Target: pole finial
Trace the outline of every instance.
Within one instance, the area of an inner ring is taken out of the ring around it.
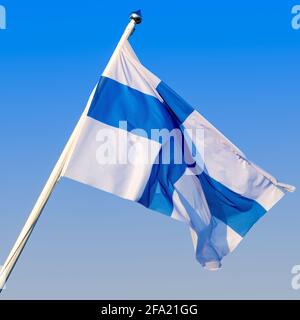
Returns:
[[[142,15],[141,10],[137,10],[137,11],[132,12],[130,16],[130,19],[135,21],[136,24],[140,24],[142,21]]]

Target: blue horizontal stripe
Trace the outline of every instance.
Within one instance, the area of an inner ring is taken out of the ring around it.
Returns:
[[[206,198],[208,205],[211,214],[232,228],[236,232],[243,237],[251,228],[267,211],[262,206],[255,201],[242,196],[232,191],[222,184],[210,177],[205,172],[198,176]],[[187,165],[165,165],[157,164],[153,166],[150,178],[142,196],[138,202],[150,209],[155,210],[169,216],[173,213],[173,205],[172,198],[174,191],[174,185],[184,173]],[[194,223],[198,220],[193,219]]]
[[[148,138],[151,138],[151,129],[166,129],[171,130],[178,127],[179,125],[176,118],[169,111],[167,106],[156,98],[129,87],[111,79],[106,77],[101,77],[100,81],[96,90],[95,95],[88,113],[88,116],[94,119],[115,127],[119,128],[119,121],[127,121],[127,127],[128,131],[135,129],[142,129],[146,131]]]
[[[254,200],[246,198],[239,194],[232,191],[222,184],[212,178],[205,173],[198,176],[206,198],[211,214],[219,219],[229,226],[240,235],[243,237],[251,228],[266,212],[264,208]]]

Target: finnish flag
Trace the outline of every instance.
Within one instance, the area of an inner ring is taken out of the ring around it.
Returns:
[[[141,204],[146,207],[186,223],[190,229],[197,259],[204,268],[212,270],[220,268],[222,258],[234,250],[254,224],[284,196],[285,191],[293,191],[293,187],[278,183],[276,179],[249,161],[241,151],[169,87],[140,63],[127,40],[122,48],[113,55],[90,98],[82,129],[65,164],[62,175],[69,178]]]

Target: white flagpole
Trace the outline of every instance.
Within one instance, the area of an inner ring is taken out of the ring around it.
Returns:
[[[70,155],[83,127],[84,121],[92,101],[96,88],[95,88],[92,93],[86,106],[66,145],[46,183],[22,230],[13,247],[0,271],[0,292],[1,292],[17,261],[29,238],[55,186],[59,180],[68,157]],[[130,17],[130,21],[125,30],[108,64],[108,67],[117,53],[120,51],[124,44],[129,38],[134,30],[136,24],[141,23],[141,17],[140,12],[133,12]]]

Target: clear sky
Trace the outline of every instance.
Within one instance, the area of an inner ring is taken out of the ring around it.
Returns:
[[[252,1],[157,1],[105,1],[87,0],[83,2],[48,0],[0,1],[7,9],[7,31],[0,30],[0,156],[0,264],[4,261],[81,112],[94,85],[98,79],[127,23],[129,13],[139,8],[143,9],[144,21],[137,29],[130,41],[142,62],[194,106],[256,163],[284,182],[299,186],[300,91],[299,86],[300,62],[300,32],[291,28],[291,8],[300,0]],[[235,252],[223,260],[223,269],[214,273],[206,271],[197,263],[188,230],[185,225],[150,211],[139,205],[71,181],[61,179],[13,273],[1,299],[43,299],[168,298],[187,299],[300,298],[300,291],[294,291],[291,286],[291,268],[300,262],[300,193],[289,194],[255,226]]]

